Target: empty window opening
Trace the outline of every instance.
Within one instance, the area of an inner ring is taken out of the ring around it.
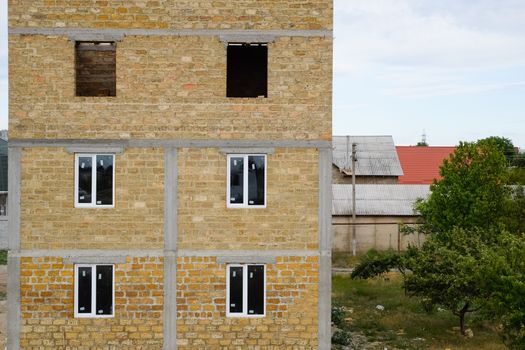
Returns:
[[[227,97],[267,97],[268,63],[268,49],[267,44],[229,44],[227,48]]]
[[[113,42],[76,42],[76,52],[75,56],[76,62],[76,96],[116,96],[116,44]]]
[[[260,317],[265,316],[265,302],[266,296],[265,283],[265,265],[228,265],[227,270],[227,316],[232,317]]]
[[[114,265],[83,265],[75,265],[75,288],[74,311],[75,317],[113,317],[114,313]]]

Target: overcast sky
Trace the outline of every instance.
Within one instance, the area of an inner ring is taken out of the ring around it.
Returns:
[[[335,19],[333,132],[337,135],[393,135],[396,144],[409,145],[419,142],[424,129],[430,145],[455,145],[461,140],[473,140],[492,135],[508,137],[518,146],[525,147],[525,0],[334,0]],[[7,0],[0,0],[0,128],[7,128]]]

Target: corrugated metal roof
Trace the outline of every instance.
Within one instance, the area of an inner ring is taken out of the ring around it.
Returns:
[[[340,169],[351,169],[351,159],[352,143],[357,143],[357,149],[356,176],[400,176],[404,174],[400,164],[394,144],[392,136],[333,136],[332,145],[333,143],[333,163]]]
[[[361,216],[415,216],[413,206],[416,200],[420,198],[427,198],[430,193],[430,185],[411,185],[389,184],[358,184],[356,187],[356,215]],[[332,201],[332,215],[352,215],[352,185],[344,184],[333,184],[332,187],[333,196]]]

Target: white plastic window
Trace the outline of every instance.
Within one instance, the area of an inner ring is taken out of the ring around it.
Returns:
[[[115,188],[114,173],[115,158],[114,154],[76,154],[75,159],[75,207],[114,207],[114,192]]]
[[[114,265],[106,264],[92,265],[94,264],[76,264],[75,269],[74,315],[76,318],[109,318],[114,317]]]
[[[226,313],[228,317],[264,317],[266,306],[266,269],[265,265],[255,264],[232,264],[227,266],[227,280]]]
[[[230,154],[227,158],[227,207],[232,208],[246,208],[251,207],[266,208],[266,176],[267,158],[265,154]]]

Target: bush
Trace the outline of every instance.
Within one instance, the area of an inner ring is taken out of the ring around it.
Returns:
[[[7,250],[0,250],[0,265],[7,265]]]
[[[345,330],[337,329],[332,335],[332,344],[336,345],[340,345],[347,346],[352,344],[351,334],[349,331]]]

